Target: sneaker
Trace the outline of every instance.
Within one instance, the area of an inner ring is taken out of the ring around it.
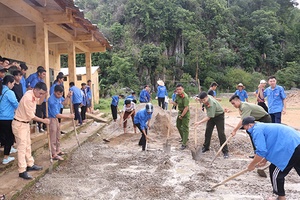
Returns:
[[[41,133],[45,132],[46,131],[42,128],[38,131]]]
[[[15,149],[12,145],[10,152],[10,154],[15,153],[17,153],[17,149]]]
[[[180,149],[181,150],[182,150],[186,149],[187,145],[182,145]]]
[[[32,179],[33,179],[27,172],[26,170],[25,172],[21,173],[19,173],[19,177],[27,180]]]
[[[204,152],[208,151],[210,150],[204,147],[202,149],[202,153],[206,153]]]
[[[253,155],[249,155],[249,158],[253,159],[255,156]]]
[[[224,152],[224,159],[230,158],[229,157],[229,156],[228,152]]]
[[[13,157],[8,156],[6,159],[3,159],[2,164],[8,164],[10,162],[15,160],[15,158]]]

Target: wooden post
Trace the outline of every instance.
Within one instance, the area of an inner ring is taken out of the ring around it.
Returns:
[[[68,67],[69,75],[68,73],[69,79],[69,83],[72,82],[74,82],[76,86],[77,79],[76,72],[76,55],[75,46],[73,42],[69,42],[68,45]]]
[[[91,63],[91,54],[90,52],[86,52],[85,54],[85,58],[86,72],[86,79],[88,80],[92,80],[92,75],[91,66],[92,68]]]
[[[37,60],[37,66],[43,66],[46,71],[47,71],[46,74],[47,74],[44,81],[45,81],[48,91],[50,88],[50,83],[49,64],[49,54],[48,35],[48,30],[47,26],[43,23],[36,23],[36,34]]]

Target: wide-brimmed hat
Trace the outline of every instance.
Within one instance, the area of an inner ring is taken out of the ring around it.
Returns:
[[[262,80],[261,79],[260,84],[266,84],[267,83],[266,80]]]
[[[236,87],[236,88],[241,87],[243,87],[244,90],[245,86],[241,83],[239,83]]]
[[[165,85],[163,81],[162,80],[158,80],[157,83],[158,85],[163,86]]]

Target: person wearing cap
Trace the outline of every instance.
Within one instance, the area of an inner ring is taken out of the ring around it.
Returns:
[[[115,123],[116,121],[118,112],[118,108],[119,100],[120,98],[124,98],[124,95],[118,94],[120,95],[116,95],[112,96],[111,108],[112,116]]]
[[[245,86],[241,83],[240,82],[237,86],[237,90],[235,91],[234,95],[238,95],[239,96],[241,101],[244,102],[246,102],[244,101],[248,102],[248,95],[245,89]]]
[[[136,111],[136,105],[132,100],[126,99],[125,102],[123,109],[124,114],[123,115],[123,124],[124,134],[126,133],[127,121],[131,116],[133,124],[134,129],[134,133],[136,133],[136,125],[134,123],[135,109]]]
[[[197,126],[205,122],[206,122],[205,140],[203,145],[202,152],[203,153],[209,150],[212,134],[214,127],[216,126],[220,143],[220,147],[226,141],[225,128],[224,123],[225,125],[224,116],[224,111],[219,102],[213,97],[205,92],[201,92],[199,95],[200,102],[204,104],[204,106],[206,109],[207,116],[198,122],[195,123],[195,126]],[[225,145],[222,150],[225,159],[229,157],[228,151],[228,147],[229,146]]]
[[[40,170],[43,168],[34,164],[34,160],[31,153],[30,125],[29,122],[32,120],[41,122],[46,124],[50,124],[49,119],[45,118],[40,118],[35,115],[36,105],[38,103],[42,103],[47,93],[47,88],[46,83],[40,82],[35,85],[34,89],[26,92],[19,103],[19,105],[15,113],[14,119],[12,122],[12,130],[16,140],[18,155],[18,165],[19,177],[26,179],[32,179],[32,177],[26,173],[29,171],[36,170]]]
[[[250,116],[243,119],[242,123],[243,127],[251,136],[256,147],[255,156],[251,163],[248,166],[248,170],[251,171],[257,167],[261,167],[265,165],[267,161],[271,162],[269,168],[271,183],[273,188],[273,192],[277,195],[279,200],[285,200],[285,191],[284,186],[285,180],[285,176],[287,176],[291,169],[294,168],[300,177],[300,133],[293,128],[282,124],[260,123],[255,122],[255,117]]]
[[[134,91],[130,94],[132,95],[127,96],[125,100],[130,100],[136,104],[137,102],[136,97],[136,93]]]
[[[263,86],[261,83],[258,87],[258,94],[262,97],[267,98],[268,102],[268,110],[271,117],[273,123],[281,123],[281,115],[286,113],[286,95],[284,90],[282,86],[276,85],[277,81],[275,76],[271,76],[268,78],[268,82],[270,86],[263,91]]]
[[[178,106],[178,116],[176,120],[176,126],[180,134],[182,144],[180,149],[183,150],[187,147],[187,143],[189,135],[189,124],[190,118],[189,103],[189,99],[188,95],[184,92],[184,88],[182,84],[180,84],[180,83],[176,85],[176,96],[175,101],[170,102],[175,106]]]
[[[23,94],[25,94],[27,90],[26,82],[25,75],[26,77],[26,72],[28,69],[27,65],[23,63],[20,64],[20,65],[22,76],[22,78],[20,82],[22,85]]]
[[[145,151],[147,140],[150,138],[146,135],[148,134],[148,129],[150,129],[150,121],[152,117],[153,110],[153,106],[151,103],[147,103],[144,109],[142,109],[136,113],[135,117],[134,118],[134,122],[135,126],[139,129],[141,133],[141,137],[138,144],[141,146],[142,146],[142,151]]]
[[[167,90],[163,81],[162,80],[158,80],[157,82],[158,86],[157,89],[157,93],[156,98],[158,99],[158,103],[159,107],[163,108],[164,110],[165,108],[165,96],[168,96]]]
[[[147,85],[145,86],[144,87],[144,88],[140,93],[139,99],[140,103],[146,103],[150,102],[151,99],[149,91],[149,86]]]
[[[266,112],[268,112],[268,108],[266,104],[265,105],[265,100],[264,96],[261,96],[258,92],[258,90],[256,90],[255,93],[257,100],[257,104],[263,108]],[[260,82],[260,86],[263,94],[263,91],[264,93],[265,87],[267,82],[265,80],[261,80]]]

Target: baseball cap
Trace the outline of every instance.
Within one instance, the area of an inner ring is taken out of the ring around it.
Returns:
[[[260,83],[261,84],[265,84],[268,83],[264,80],[261,80]]]
[[[242,126],[247,125],[251,123],[255,123],[255,118],[251,116],[244,118],[242,122]]]
[[[151,103],[147,103],[145,107],[145,108],[147,112],[151,112],[152,114],[153,110],[153,105]]]

